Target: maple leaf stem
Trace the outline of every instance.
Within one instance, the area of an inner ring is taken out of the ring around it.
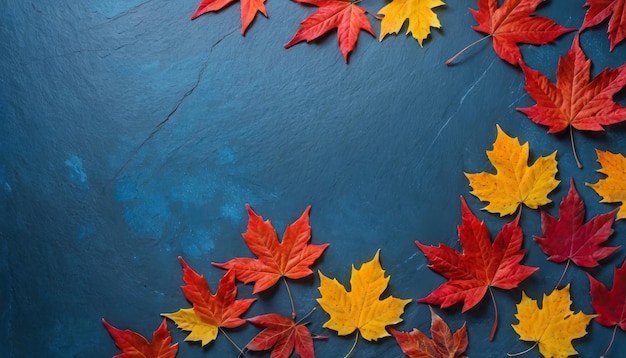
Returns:
[[[525,350],[517,353],[507,353],[507,356],[512,357],[522,355],[526,353],[527,353],[533,349],[538,345],[538,341],[535,341],[535,342],[532,346]]]
[[[445,62],[446,65],[451,65],[454,60],[463,53],[470,48],[479,43],[493,36],[490,34],[477,40],[468,45],[452,57]]]
[[[491,342],[494,338],[497,329],[498,323],[498,311],[496,302],[495,297],[491,288],[490,286],[488,289],[491,296],[494,307],[495,316],[493,325],[491,330],[490,337]]]
[[[557,289],[565,275],[569,267],[570,263],[570,261],[572,260],[568,259],[565,267],[563,272],[556,285],[555,284],[555,289]]]
[[[294,319],[295,321],[296,315],[295,306],[292,294],[287,281],[285,277],[283,276],[282,278],[284,283],[287,290],[288,295],[290,300],[292,312],[292,319]]]
[[[359,335],[359,331],[357,330],[355,334],[355,339],[350,349],[346,355],[345,354],[344,358],[348,358],[354,351],[357,343],[358,341]]]
[[[579,169],[582,169],[583,167],[577,155],[574,139],[573,132],[573,128],[570,124],[569,129],[570,127],[570,136],[571,144],[573,152],[574,157],[577,165]]]
[[[311,315],[317,308],[317,307],[314,306],[307,314],[296,322],[296,325],[302,324],[300,323]]]
[[[604,358],[608,353],[610,349],[611,348],[614,341],[615,335],[616,335],[617,325],[615,325],[614,328],[611,339],[607,348],[604,353],[600,356],[600,358]]]
[[[244,356],[245,354],[244,350],[239,347],[229,336],[220,326],[219,329],[220,331],[229,341],[239,352],[239,357]]]

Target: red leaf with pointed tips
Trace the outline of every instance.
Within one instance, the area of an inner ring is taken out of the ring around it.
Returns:
[[[240,0],[241,4],[241,14],[242,28],[241,33],[244,35],[248,27],[254,19],[257,13],[260,12],[267,17],[267,12],[265,6],[265,0]],[[235,2],[237,0],[202,0],[197,9],[191,17],[192,20],[206,13],[218,11]]]
[[[604,214],[598,215],[584,224],[585,212],[585,204],[577,192],[572,178],[570,182],[570,190],[560,203],[560,216],[558,220],[541,209],[541,218],[543,237],[534,236],[535,240],[542,250],[549,256],[549,260],[559,263],[569,260],[581,267],[595,267],[599,265],[598,261],[605,258],[617,250],[620,246],[601,246],[613,232],[612,228],[617,210]]]
[[[248,228],[243,237],[247,245],[259,259],[245,258],[235,258],[223,264],[212,263],[217,267],[234,271],[237,279],[245,283],[254,282],[253,294],[266,290],[271,287],[282,277],[298,279],[314,274],[310,267],[322,254],[329,244],[315,245],[309,244],[310,238],[309,212],[310,206],[306,208],[302,216],[292,224],[288,225],[283,236],[283,241],[279,242],[275,231],[270,221],[265,221],[252,210],[249,205],[246,205],[249,216]]]
[[[463,197],[461,197],[462,211],[462,223],[458,228],[460,242],[463,248],[461,253],[444,244],[437,246],[426,246],[417,241],[417,245],[425,255],[430,262],[429,267],[449,280],[440,286],[427,296],[417,302],[439,305],[445,308],[460,302],[464,302],[462,312],[465,312],[480,302],[490,287],[497,287],[503,289],[509,289],[518,287],[519,283],[539,269],[519,264],[526,253],[522,248],[523,234],[519,222],[519,216],[512,222],[504,225],[492,244],[488,230],[484,222],[477,219],[469,209]],[[496,310],[496,322],[492,331],[492,339],[497,321],[497,311]]]
[[[157,329],[153,334],[152,342],[148,342],[143,336],[135,332],[128,330],[121,330],[114,327],[103,319],[101,320],[114,340],[116,345],[123,353],[115,356],[114,358],[175,358],[178,350],[178,343],[171,345],[172,338],[167,328],[166,322],[165,318]]]
[[[348,60],[348,55],[355,48],[361,29],[376,37],[369,20],[366,15],[366,10],[356,5],[354,1],[346,0],[294,0],[295,2],[317,6],[319,9],[303,21],[295,36],[283,47],[288,48],[299,42],[304,41],[310,42],[320,37],[335,28],[337,28],[339,46],[347,64]]]
[[[298,324],[293,320],[278,314],[266,314],[247,319],[252,324],[266,328],[255,336],[250,343],[247,344],[246,348],[253,351],[260,351],[272,349],[271,358],[289,358],[294,348],[297,354],[303,358],[314,358],[313,338],[305,324]],[[315,337],[318,338],[327,338],[325,337]]]
[[[522,55],[516,44],[523,43],[541,45],[549,43],[565,33],[575,31],[575,29],[562,27],[550,19],[540,16],[531,16],[538,6],[543,0],[505,0],[498,9],[498,0],[477,0],[478,10],[469,9],[479,25],[472,27],[476,31],[492,35],[494,49],[498,56],[511,64],[515,65],[522,62]]]
[[[581,27],[580,32],[590,27],[596,26],[606,19],[610,17],[608,29],[610,44],[610,50],[612,51],[618,43],[626,39],[626,0],[587,0],[585,5],[588,9]]]
[[[432,339],[428,338],[425,334],[415,328],[410,332],[401,332],[389,327],[389,331],[395,338],[405,355],[411,358],[460,358],[467,357],[463,354],[466,350],[468,345],[467,331],[465,322],[453,335],[449,327],[441,317],[436,314],[432,308],[430,308],[432,320],[431,327],[431,333]]]

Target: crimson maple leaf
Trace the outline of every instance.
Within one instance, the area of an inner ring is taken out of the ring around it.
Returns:
[[[463,197],[461,197],[462,211],[462,224],[458,227],[459,237],[463,252],[459,253],[447,245],[441,244],[437,247],[424,245],[417,241],[417,245],[430,262],[429,267],[447,278],[448,282],[444,283],[427,296],[417,302],[439,305],[444,308],[463,301],[462,313],[479,303],[491,287],[506,289],[518,287],[519,283],[539,269],[519,264],[526,252],[521,248],[523,240],[523,233],[519,223],[519,216],[513,221],[503,226],[492,244],[488,230],[484,222],[477,219],[469,209]],[[492,340],[497,326],[497,308],[496,315],[491,335]]]
[[[404,332],[398,331],[390,327],[389,331],[395,338],[405,355],[411,358],[460,358],[467,357],[463,354],[466,350],[468,345],[468,337],[465,323],[453,335],[445,321],[430,308],[432,320],[431,325],[431,333],[432,339],[428,338],[425,334],[415,328],[410,332]]]
[[[212,263],[217,267],[234,271],[236,278],[245,283],[254,282],[253,294],[261,292],[271,287],[282,277],[287,277],[293,279],[299,279],[313,274],[310,267],[330,244],[313,245],[308,243],[310,239],[310,233],[309,216],[310,206],[306,208],[303,214],[293,224],[288,225],[283,236],[283,241],[279,242],[275,231],[270,221],[265,221],[252,210],[250,206],[246,205],[249,216],[248,229],[243,235],[244,240],[252,252],[256,255],[259,259],[245,258],[235,258],[223,264]]]
[[[284,47],[288,48],[299,42],[304,41],[309,42],[316,39],[335,28],[337,28],[338,40],[340,49],[347,64],[349,54],[356,45],[360,31],[364,30],[369,33],[374,37],[376,36],[370,23],[366,15],[366,10],[356,5],[357,1],[345,0],[293,0],[302,4],[308,4],[316,6],[320,8],[302,22],[300,27],[294,36]]]
[[[610,51],[612,51],[618,43],[626,39],[626,0],[587,0],[585,6],[588,7],[583,23],[580,30],[581,32],[587,28],[592,27],[597,25],[609,17],[611,17],[608,25],[608,29],[610,44]]]
[[[570,135],[574,136],[572,129],[595,131],[604,131],[603,126],[617,123],[626,120],[626,108],[615,102],[612,97],[626,85],[626,64],[616,69],[605,69],[591,80],[591,60],[587,59],[579,44],[579,35],[574,38],[572,46],[565,57],[559,59],[556,74],[557,81],[555,86],[545,75],[522,64],[521,65],[526,81],[525,89],[531,97],[537,104],[528,108],[517,108],[534,122],[538,124],[548,126],[548,133],[561,132],[570,126]],[[572,148],[574,142],[572,136]]]
[[[148,342],[143,336],[135,332],[128,330],[122,330],[118,329],[102,319],[102,322],[114,340],[116,345],[124,353],[114,356],[114,358],[175,358],[178,350],[178,343],[171,345],[172,338],[167,328],[166,322],[165,318],[157,329],[153,334],[152,342]]]
[[[246,348],[253,351],[259,351],[268,350],[273,348],[271,358],[289,358],[294,348],[297,354],[303,358],[315,358],[314,352],[313,337],[305,324],[298,324],[293,320],[278,314],[266,314],[247,319],[252,324],[266,328],[255,336],[250,343],[247,344]],[[315,338],[323,339],[327,337],[317,336]]]
[[[613,232],[612,226],[615,220],[616,210],[596,216],[584,224],[585,212],[585,205],[578,193],[572,178],[568,193],[560,203],[560,220],[555,218],[541,209],[541,224],[544,237],[534,236],[534,239],[542,250],[549,256],[549,260],[559,263],[570,261],[581,267],[595,267],[599,265],[598,261],[605,258],[617,250],[620,246],[601,246]]]
[[[588,272],[587,275],[590,281],[590,285],[591,303],[596,313],[595,320],[600,324],[606,326],[614,326],[614,332],[608,347],[602,357],[606,356],[610,348],[615,336],[615,332],[618,326],[624,331],[626,331],[626,259],[620,268],[614,267],[613,285],[611,291],[601,282],[592,277]]]
[[[220,327],[229,328],[235,328],[245,324],[245,320],[239,317],[246,311],[256,299],[236,299],[237,291],[234,272],[228,271],[220,280],[215,295],[211,294],[209,286],[203,275],[198,274],[179,256],[183,271],[183,280],[186,285],[181,287],[185,296],[194,306],[190,309],[182,309],[176,312],[162,315],[173,320],[179,328],[191,332],[185,340],[200,340],[204,346],[214,340],[217,336]]]
[[[485,33],[492,37],[494,50],[499,57],[513,65],[522,62],[522,55],[516,44],[525,43],[535,45],[543,45],[551,42],[565,33],[577,30],[572,28],[566,28],[545,17],[539,16],[531,16],[538,6],[543,0],[505,0],[498,9],[498,0],[477,0],[478,10],[469,9],[478,23],[473,29],[479,32]],[[450,64],[456,56],[446,62]]]
[[[242,28],[241,33],[244,35],[248,27],[254,19],[257,13],[260,12],[267,17],[267,14],[265,6],[265,0],[240,0],[241,4],[241,14]],[[237,0],[201,0],[201,1],[197,9],[191,17],[192,20],[206,13],[218,11],[235,2]]]

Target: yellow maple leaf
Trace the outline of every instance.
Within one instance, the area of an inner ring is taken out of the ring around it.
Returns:
[[[600,202],[604,203],[611,202],[619,202],[622,204],[620,207],[616,217],[619,219],[626,218],[626,189],[626,157],[620,154],[616,154],[606,151],[595,150],[601,167],[598,172],[608,176],[594,184],[586,183],[586,185],[594,189],[602,198]]]
[[[497,125],[497,136],[491,151],[486,151],[488,158],[496,170],[496,174],[484,172],[473,174],[465,173],[473,190],[470,192],[481,200],[490,203],[483,209],[493,213],[498,213],[502,216],[513,214],[522,203],[533,209],[551,202],[547,197],[550,192],[557,187],[560,181],[555,179],[557,171],[556,151],[546,157],[539,157],[532,166],[527,165],[529,154],[529,146],[527,142],[521,145],[518,139],[510,137]]]
[[[387,287],[390,276],[385,277],[385,272],[381,266],[379,258],[380,249],[371,261],[364,263],[359,270],[352,266],[352,273],[350,281],[351,291],[347,292],[343,285],[335,279],[331,279],[325,276],[320,271],[320,288],[321,298],[317,299],[322,309],[330,315],[330,319],[322,326],[337,331],[339,335],[347,335],[358,329],[363,338],[371,341],[390,335],[384,327],[403,321],[400,317],[404,311],[404,307],[412,300],[408,299],[400,299],[390,296],[382,300],[378,300]]]
[[[405,22],[408,21],[407,34],[411,33],[421,46],[424,39],[428,37],[431,27],[440,28],[441,26],[436,14],[432,10],[433,8],[445,5],[443,1],[439,0],[394,0],[379,10],[379,14],[384,15],[383,19],[381,20],[380,41],[388,34],[397,34],[400,30]]]
[[[575,313],[570,309],[571,303],[569,285],[561,289],[556,289],[549,295],[544,294],[542,308],[539,308],[536,300],[529,298],[523,291],[521,301],[517,306],[517,312],[515,316],[519,321],[518,325],[513,323],[512,327],[519,336],[521,340],[534,342],[539,348],[540,353],[545,357],[565,358],[578,353],[571,344],[571,340],[587,335],[586,327],[595,315],[588,315],[581,312]]]
[[[181,309],[176,312],[162,315],[170,319],[175,322],[178,328],[186,331],[190,331],[190,333],[185,339],[185,341],[201,341],[203,346],[216,339],[218,332],[218,326],[204,321],[194,312],[193,308],[186,309]]]

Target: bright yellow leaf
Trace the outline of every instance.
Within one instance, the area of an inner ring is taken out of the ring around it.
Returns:
[[[331,279],[325,276],[320,272],[321,283],[319,289],[322,297],[317,300],[323,310],[330,314],[330,319],[322,326],[337,331],[339,335],[347,335],[358,329],[363,338],[371,341],[390,335],[384,327],[403,321],[400,317],[404,311],[404,307],[409,303],[411,299],[400,299],[390,296],[382,300],[378,300],[387,287],[390,276],[385,277],[385,272],[380,265],[379,250],[371,261],[364,263],[359,270],[352,266],[352,275],[350,281],[351,291],[347,292],[343,285],[335,279]]]
[[[555,179],[557,171],[556,151],[546,157],[539,157],[532,166],[527,165],[529,154],[529,146],[527,142],[521,145],[518,139],[510,137],[497,125],[497,137],[492,150],[486,152],[489,159],[496,171],[496,174],[484,172],[476,174],[465,173],[473,190],[470,192],[481,200],[489,203],[484,209],[492,213],[498,213],[502,216],[513,214],[522,203],[533,209],[551,202],[547,197],[550,192],[557,187],[560,181]]]
[[[162,315],[174,321],[178,328],[186,331],[190,331],[190,333],[185,339],[185,341],[201,341],[203,346],[216,339],[218,332],[218,326],[204,321],[196,315],[192,307],[187,309],[181,309],[176,312]]]
[[[539,308],[536,300],[529,298],[523,291],[521,301],[517,306],[517,313],[515,317],[519,320],[519,324],[512,324],[513,328],[519,336],[521,340],[534,342],[538,345],[540,353],[545,357],[563,358],[577,354],[570,341],[587,335],[586,327],[594,316],[585,314],[581,312],[575,313],[570,310],[571,303],[569,285],[561,289],[555,289],[549,296],[544,294],[542,308]]]
[[[445,5],[443,1],[439,0],[394,0],[379,11],[379,14],[384,15],[381,22],[380,41],[388,34],[397,34],[400,30],[405,22],[408,21],[407,34],[411,33],[421,46],[424,39],[428,37],[431,27],[440,28],[441,26],[436,14],[432,10],[432,8]]]
[[[618,202],[622,203],[617,214],[617,219],[626,218],[626,186],[626,157],[620,154],[616,154],[606,151],[596,150],[598,161],[602,167],[597,171],[608,176],[594,184],[586,183],[586,185],[594,189],[602,198],[601,203],[614,202]]]

